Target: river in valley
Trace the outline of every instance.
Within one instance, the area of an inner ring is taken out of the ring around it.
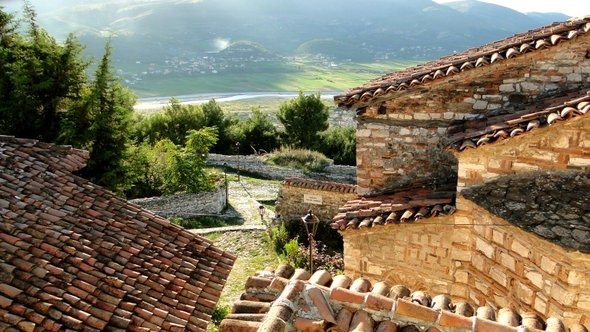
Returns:
[[[281,98],[290,99],[297,96],[299,92],[235,92],[233,93],[205,93],[175,96],[174,97],[183,105],[197,105],[205,103],[214,98],[218,102],[229,102],[249,99],[266,98]],[[134,107],[136,111],[162,108],[168,104],[170,99],[172,96],[168,97],[156,97],[140,98]],[[330,91],[332,92],[321,92],[321,99],[331,99],[340,92]]]

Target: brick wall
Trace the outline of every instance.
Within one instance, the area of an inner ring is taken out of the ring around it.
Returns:
[[[457,203],[458,211],[454,215],[421,220],[414,224],[387,225],[367,230],[343,231],[344,246],[345,274],[356,277],[363,276],[373,281],[386,281],[389,285],[403,284],[437,294],[444,293],[479,306],[489,303],[494,306],[515,308],[522,312],[534,311],[544,318],[554,315],[562,316],[567,323],[590,324],[590,254],[565,250],[492,215],[477,205],[459,196]]]
[[[480,114],[487,114],[501,108],[509,112],[523,109],[526,104],[537,103],[542,104],[542,100],[555,94],[582,87],[590,87],[590,61],[586,57],[590,44],[590,34],[585,34],[569,41],[565,41],[554,47],[525,54],[487,66],[477,68],[392,93],[385,101],[376,99],[373,104],[362,110],[358,118],[357,135],[357,181],[359,194],[366,195],[384,192],[407,183],[411,173],[420,174],[418,180],[428,182],[435,179],[438,183],[455,179],[452,175],[457,166],[456,160],[443,151],[445,130],[452,122]]]
[[[314,214],[322,221],[331,221],[332,217],[338,213],[338,209],[348,201],[357,198],[355,190],[356,186],[331,182],[310,180],[308,179],[286,179],[281,185],[279,192],[276,208],[276,213],[280,214],[282,220],[286,221],[293,220],[299,221],[302,216],[306,215],[308,209],[312,209]]]
[[[575,169],[590,170],[590,117],[584,116],[571,119],[563,123],[557,123],[551,126],[534,130],[533,132],[472,150],[466,150],[457,154],[459,159],[458,176],[458,191],[467,187],[483,183],[502,175],[522,173],[539,170],[560,170]]]

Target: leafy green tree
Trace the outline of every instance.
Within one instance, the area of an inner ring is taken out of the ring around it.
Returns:
[[[300,91],[298,96],[292,100],[280,105],[277,117],[283,125],[285,129],[283,142],[293,147],[307,148],[311,148],[319,138],[318,133],[328,128],[328,107],[321,101],[320,94],[305,95]]]
[[[238,121],[226,116],[218,103],[213,98],[209,101],[202,105],[202,109],[205,121],[204,126],[217,128],[217,142],[211,150],[217,153],[230,153],[232,146],[235,142],[233,142],[230,136],[230,127]]]
[[[216,128],[212,127],[206,127],[199,130],[190,130],[187,136],[186,146],[173,155],[170,161],[170,167],[164,182],[164,192],[168,194],[179,192],[186,192],[193,193],[205,190],[209,190],[214,186],[210,175],[205,167],[209,151],[215,144],[217,140]]]
[[[163,139],[170,139],[173,143],[184,146],[187,134],[191,130],[197,130],[203,128],[206,124],[205,117],[202,110],[199,106],[191,105],[181,105],[178,99],[171,98],[169,105],[164,107],[163,112],[157,113],[147,117],[143,116],[138,116],[132,135],[136,142],[147,142],[151,144]]]
[[[259,108],[253,108],[250,117],[244,121],[239,121],[230,128],[230,137],[235,141],[240,143],[241,153],[251,153],[253,148],[258,151],[263,150],[267,152],[270,152],[278,148],[280,142],[278,133],[276,128],[269,118],[268,114],[262,113]]]
[[[110,64],[112,51],[110,41],[105,45],[105,53],[96,71],[94,80],[91,85],[89,93],[84,102],[84,106],[92,123],[87,131],[90,139],[90,158],[87,165],[83,170],[84,175],[93,182],[118,192],[123,191],[128,184],[128,175],[125,166],[130,140],[130,132],[135,96],[127,89],[122,86],[120,82],[112,73]]]
[[[85,71],[88,64],[81,59],[82,46],[70,35],[62,46],[37,25],[35,12],[28,2],[25,2],[25,15],[28,26],[27,35],[16,34],[11,16],[3,12],[0,15],[0,35],[2,46],[0,50],[0,117],[0,133],[23,137],[36,138],[53,143],[59,135],[61,121],[68,108],[81,94],[86,83]]]
[[[320,138],[317,142],[315,149],[330,158],[333,159],[335,164],[344,165],[356,165],[356,131],[354,127],[330,127],[329,129],[321,133],[320,134]]]

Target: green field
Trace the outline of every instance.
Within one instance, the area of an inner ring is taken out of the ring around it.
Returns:
[[[266,71],[263,64],[251,72],[229,72],[214,74],[204,74],[189,76],[170,75],[150,76],[143,79],[130,87],[141,97],[175,96],[187,94],[218,92],[250,92],[273,91],[343,91],[361,85],[367,81],[378,77],[384,74],[398,70],[417,64],[419,62],[405,61],[393,61],[368,63],[355,63],[349,62],[341,63],[334,67],[321,65],[312,61],[298,60],[278,68],[276,65],[269,66]]]

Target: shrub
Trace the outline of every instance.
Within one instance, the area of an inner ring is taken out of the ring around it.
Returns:
[[[318,151],[333,159],[335,164],[344,165],[356,165],[356,129],[353,127],[332,127],[327,130],[319,134],[321,135],[315,147]]]
[[[305,268],[305,263],[309,258],[301,252],[299,244],[297,239],[293,239],[286,243],[284,247],[285,257],[289,264],[290,264],[297,268]]]
[[[323,155],[322,153],[310,150],[300,149],[283,148],[265,156],[264,161],[268,164],[299,169],[304,171],[321,172],[330,164],[330,160]]]
[[[217,306],[216,306],[212,314],[211,318],[211,322],[213,325],[218,327],[223,319],[231,312],[231,307],[228,305],[219,305]]]
[[[289,241],[289,236],[284,224],[279,225],[281,226],[273,227],[271,228],[269,233],[270,237],[270,243],[272,248],[276,253],[281,255],[285,254],[285,246]]]
[[[313,254],[313,264],[314,270],[324,269],[334,274],[338,273],[344,269],[344,264],[342,252],[333,251],[328,248],[320,241],[314,241]],[[302,263],[299,267],[309,269],[309,247],[306,247],[300,244],[298,251],[299,252],[296,256],[300,259]]]

